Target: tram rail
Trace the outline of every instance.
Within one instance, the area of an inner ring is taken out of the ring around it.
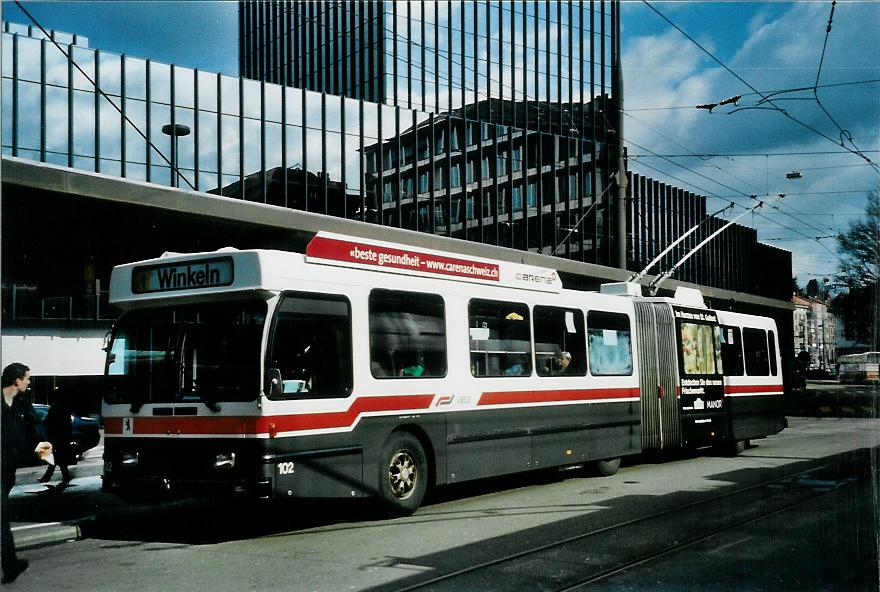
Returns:
[[[855,482],[853,477],[823,478],[839,464],[833,461],[811,466],[806,469],[655,512],[506,555],[433,577],[396,590],[402,592],[474,589],[485,590],[509,590],[507,579],[493,587],[489,582],[499,582],[499,573],[508,576],[518,571],[517,564],[533,566],[557,566],[554,573],[531,573],[538,588],[529,587],[532,582],[521,582],[519,589],[537,589],[556,592],[572,592],[586,589],[591,585],[738,529],[815,501]],[[601,542],[617,540],[616,547],[623,548],[630,541],[633,547],[643,547],[630,554],[578,565],[570,560],[559,560],[558,556],[578,557],[605,548]],[[645,544],[647,532],[662,532],[671,542],[659,548],[655,543]],[[704,529],[689,528],[694,523],[700,523],[708,516],[717,523]],[[715,512],[720,502],[727,508],[736,508],[731,512]],[[746,497],[741,503],[737,498]]]

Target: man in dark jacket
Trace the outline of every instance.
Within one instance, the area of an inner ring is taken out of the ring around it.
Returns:
[[[30,382],[29,368],[22,363],[13,363],[4,368],[2,375],[2,423],[0,427],[2,438],[0,475],[2,474],[2,507],[0,507],[0,522],[2,522],[2,539],[0,543],[0,553],[2,553],[2,583],[11,583],[28,567],[28,561],[17,559],[10,523],[10,511],[9,494],[15,482],[16,469],[36,454],[41,458],[51,454],[52,448],[49,442],[38,442],[31,405],[20,396],[28,389]]]

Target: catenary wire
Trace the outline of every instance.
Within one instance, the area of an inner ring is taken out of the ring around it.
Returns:
[[[757,94],[771,106],[773,110],[777,111],[796,123],[829,141],[841,146],[846,150],[856,155],[870,163],[875,170],[880,174],[880,167],[860,151],[852,149],[840,144],[835,140],[826,134],[795,117],[777,105],[764,94],[759,91],[692,37],[679,26],[661,12],[647,0],[642,0],[644,4],[679,32],[702,51],[737,79]]]

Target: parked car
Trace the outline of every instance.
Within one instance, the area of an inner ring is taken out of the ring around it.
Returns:
[[[71,442],[73,452],[77,459],[81,459],[85,452],[97,446],[100,441],[99,423],[97,419],[71,414],[72,426],[72,438]],[[40,440],[47,440],[46,429],[44,423],[49,412],[50,406],[43,404],[33,404],[33,408],[36,416],[37,430]]]

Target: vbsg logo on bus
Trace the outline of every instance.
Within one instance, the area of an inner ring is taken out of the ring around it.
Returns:
[[[234,277],[234,268],[232,258],[228,257],[193,261],[186,261],[159,265],[139,267],[135,268],[132,273],[132,292],[137,294],[218,287],[232,285]]]

